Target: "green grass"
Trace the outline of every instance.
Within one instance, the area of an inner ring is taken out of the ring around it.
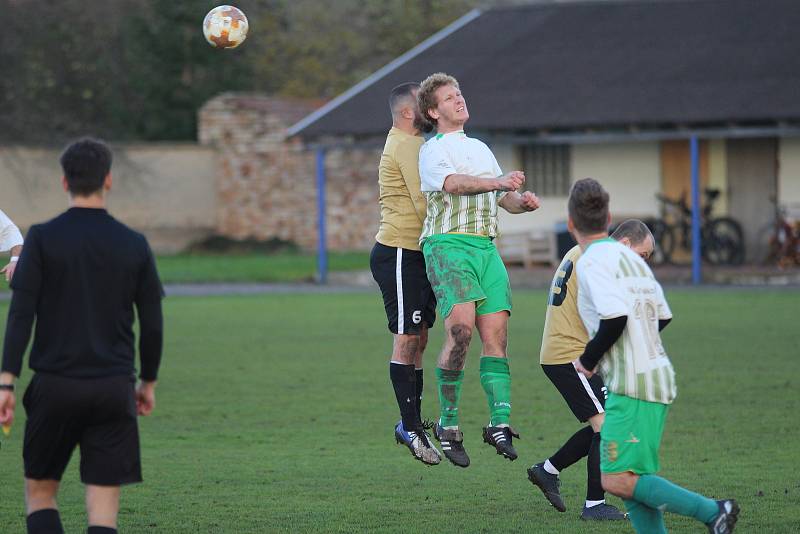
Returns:
[[[559,515],[526,480],[525,467],[550,455],[579,426],[537,364],[545,299],[543,291],[517,291],[510,333],[514,402],[513,423],[523,436],[517,443],[520,459],[513,464],[500,458],[479,438],[487,413],[477,371],[477,346],[470,352],[462,401],[462,426],[472,465],[464,471],[446,463],[430,468],[412,460],[407,451],[393,443],[392,426],[398,416],[386,369],[390,343],[378,294],[292,295],[166,299],[167,336],[156,412],[140,421],[145,483],[124,489],[120,519],[121,532],[251,533],[270,532],[518,532],[569,533],[588,532],[590,527],[578,519],[585,488],[585,461],[563,472],[562,490],[569,511]],[[798,291],[718,290],[668,290],[675,319],[663,335],[677,372],[679,395],[670,412],[662,446],[662,476],[710,496],[738,498],[743,510],[737,532],[779,533],[800,532],[800,433],[795,419],[800,407],[798,367]],[[0,451],[0,510],[4,533],[24,531],[21,453],[24,410],[18,407],[18,421]],[[67,532],[81,532],[84,520],[82,488],[77,477],[77,452],[62,484],[60,503]],[[433,417],[437,406],[432,369],[441,341],[441,324],[435,325],[426,359],[426,414]],[[668,514],[667,525],[671,533],[704,533],[701,524]],[[633,532],[628,524],[591,525],[592,533]],[[0,316],[6,315],[7,303],[0,303]]]
[[[170,256],[158,256],[157,263],[159,273],[164,283],[212,282],[289,282],[313,280],[317,271],[317,256],[313,254],[292,253],[262,254],[182,254]],[[365,270],[369,268],[369,252],[330,252],[328,262],[330,271],[342,271]]]

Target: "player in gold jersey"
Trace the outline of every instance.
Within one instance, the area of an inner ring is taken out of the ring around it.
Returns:
[[[429,328],[434,323],[436,300],[427,278],[424,259],[419,246],[419,238],[426,213],[426,202],[421,192],[418,166],[419,150],[424,140],[419,134],[423,123],[420,119],[416,97],[419,85],[415,83],[405,83],[394,88],[390,94],[389,101],[392,123],[381,158],[378,171],[380,212],[380,226],[370,258],[371,271],[381,290],[388,320],[388,327],[394,338],[392,355],[390,359],[390,377],[402,419],[395,425],[395,436],[397,443],[406,445],[416,459],[430,465],[440,463],[440,452],[429,442],[421,417],[421,404],[423,384],[422,358],[427,342]]]
[[[600,429],[603,423],[606,388],[601,377],[596,374],[588,379],[576,370],[571,362],[582,354],[589,338],[578,312],[577,303],[578,282],[574,267],[583,252],[577,244],[565,255],[554,276],[550,291],[540,354],[540,362],[545,373],[559,391],[578,420],[589,424],[578,431],[553,455],[544,462],[532,466],[528,471],[529,479],[542,490],[545,496],[558,511],[563,512],[567,510],[559,492],[559,472],[587,456],[587,494],[581,518],[589,520],[621,520],[626,516],[614,506],[606,504],[600,473]],[[636,219],[629,219],[620,224],[612,235],[613,238],[629,247],[646,261],[654,250],[654,239],[646,224]]]

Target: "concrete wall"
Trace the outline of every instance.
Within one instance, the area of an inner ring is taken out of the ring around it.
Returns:
[[[800,215],[800,138],[784,138],[779,140],[778,155],[779,162],[778,171],[778,193],[781,203],[790,207]]]
[[[640,142],[636,143],[594,144],[578,144],[571,147],[572,180],[588,177],[596,178],[610,192],[612,217],[616,220],[632,216],[639,217],[655,216],[659,212],[654,194],[660,190],[659,146],[657,142]],[[500,210],[501,231],[535,230],[551,231],[557,223],[566,221],[567,197],[543,197],[541,209],[529,214],[512,215]],[[509,163],[508,170],[518,164],[508,155],[514,152],[508,147],[492,147],[496,154],[503,154]]]
[[[720,216],[727,215],[729,211],[728,206],[729,194],[727,160],[726,143],[724,139],[715,139],[709,141],[709,178],[708,187],[714,189],[718,189],[721,193],[714,206],[714,216]]]
[[[213,232],[216,225],[215,211],[217,203],[215,185],[217,166],[217,155],[213,149],[192,144],[121,144],[111,146],[115,156],[111,174],[114,180],[108,203],[110,213],[123,222],[147,235],[154,249],[163,252],[180,250],[190,242]],[[66,209],[67,199],[60,182],[61,171],[58,161],[60,149],[12,147],[0,147],[0,206],[24,232],[31,224],[49,219]]]

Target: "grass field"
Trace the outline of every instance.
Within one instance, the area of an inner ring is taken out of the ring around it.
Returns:
[[[159,256],[157,260],[159,273],[164,283],[221,282],[292,282],[313,280],[317,272],[317,256],[313,254],[287,253],[263,254],[252,253],[244,254],[183,254],[167,256]],[[328,259],[329,271],[348,271],[369,269],[369,252],[330,252]]]
[[[504,461],[480,440],[480,428],[488,415],[478,377],[476,347],[470,352],[462,401],[462,427],[473,464],[465,471],[446,463],[430,468],[412,460],[407,451],[394,443],[391,429],[398,416],[388,379],[387,360],[390,342],[379,296],[370,293],[323,295],[264,295],[247,297],[169,298],[165,301],[167,339],[155,414],[141,420],[145,483],[124,489],[120,521],[121,532],[251,533],[264,532],[533,532],[538,533],[633,532],[629,524],[585,524],[578,519],[585,489],[585,461],[562,473],[567,513],[558,514],[526,480],[525,467],[550,455],[578,426],[537,363],[543,319],[544,291],[516,292],[510,333],[515,427],[522,433],[517,462]],[[662,475],[710,496],[737,498],[743,509],[737,533],[800,533],[800,433],[795,419],[800,407],[800,381],[797,377],[800,295],[797,290],[672,290],[667,292],[676,318],[663,335],[677,371],[679,394],[668,419],[662,450]],[[3,533],[24,532],[21,449],[23,411],[18,407],[18,421],[0,451],[0,515]],[[66,532],[81,532],[84,524],[82,487],[77,479],[77,452],[63,482],[60,501]],[[437,409],[432,369],[441,340],[441,325],[435,325],[426,362],[425,412],[432,417]],[[666,526],[674,533],[706,532],[700,524],[669,514]],[[9,303],[0,301],[0,317],[4,317]]]

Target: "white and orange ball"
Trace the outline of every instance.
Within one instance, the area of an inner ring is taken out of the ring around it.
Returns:
[[[226,5],[221,5],[212,9],[206,16],[203,22],[203,32],[208,43],[217,48],[230,49],[240,46],[246,39],[249,27],[248,21],[243,12],[234,6]]]

